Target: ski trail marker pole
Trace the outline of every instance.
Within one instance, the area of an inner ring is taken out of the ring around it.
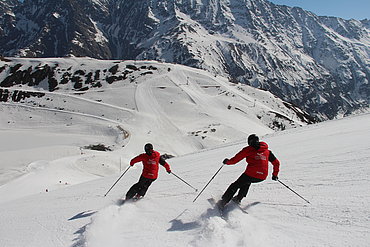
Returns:
[[[197,193],[198,189],[195,188],[188,183],[184,180],[172,172],[170,173],[172,174],[180,180],[189,186],[189,187],[193,188]]]
[[[288,186],[279,180],[276,180],[279,182],[284,186],[294,193],[295,194],[305,201],[310,204],[311,203],[296,192],[293,190]]]
[[[131,166],[129,165],[128,167],[123,173],[111,187],[106,193],[104,196],[105,198],[107,195],[111,190],[125,174],[129,169]]]
[[[224,163],[217,171],[209,181],[204,187],[201,191],[193,201],[194,203],[197,199],[202,193],[209,184],[215,177],[217,175],[224,165]]]

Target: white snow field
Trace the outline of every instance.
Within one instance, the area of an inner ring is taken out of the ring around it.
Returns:
[[[116,202],[140,176],[141,165],[131,168],[106,197],[103,196],[118,177],[118,173],[109,177],[92,179],[93,174],[102,172],[101,163],[110,164],[116,168],[119,152],[109,155],[87,154],[70,156],[49,161],[36,161],[28,166],[28,173],[0,187],[1,202],[0,207],[0,245],[8,247],[15,246],[219,246],[368,246],[370,239],[370,198],[369,194],[370,178],[370,114],[303,127],[269,135],[263,138],[281,161],[280,179],[312,203],[307,203],[277,182],[269,179],[262,183],[253,185],[241,206],[247,210],[247,215],[237,208],[229,212],[226,220],[222,219],[206,200],[211,197],[219,198],[228,185],[243,172],[245,165],[243,161],[235,166],[224,166],[197,200],[193,203],[197,192],[175,177],[161,170],[159,178],[150,188],[145,198],[137,202],[116,206]],[[240,142],[181,156],[168,160],[174,173],[195,187],[201,189],[221,165],[221,161],[237,152],[245,143]],[[43,191],[45,187],[55,189],[49,192]],[[35,192],[28,196],[22,196],[27,192]],[[91,181],[82,183],[88,176]]]
[[[91,88],[87,91],[76,92],[71,84],[60,84],[57,91],[51,92],[42,89],[47,87],[47,78],[36,88],[21,86],[0,89],[11,93],[17,91],[43,93],[43,97],[27,97],[20,102],[7,101],[0,104],[0,154],[3,158],[0,168],[0,185],[24,173],[30,164],[39,160],[52,160],[72,155],[78,155],[85,151],[84,147],[101,143],[113,150],[119,150],[119,157],[115,157],[114,164],[110,166],[111,170],[104,169],[100,172],[93,174],[102,176],[117,173],[117,162],[127,163],[140,150],[146,142],[153,142],[158,150],[177,156],[246,138],[252,132],[261,135],[274,132],[278,124],[288,128],[305,125],[297,115],[297,109],[285,107],[285,103],[270,93],[244,85],[231,83],[225,78],[216,76],[204,71],[183,66],[149,61],[110,61],[82,58],[63,58],[35,59],[13,58],[6,62],[0,61],[6,69],[0,75],[0,80],[5,78],[8,70],[13,66],[22,65],[21,69],[36,68],[46,66],[57,67],[56,76],[61,78],[64,70],[74,75],[76,70],[94,73],[113,66],[118,66],[118,74],[129,71],[129,78],[110,84],[103,80],[101,88]],[[154,68],[130,70],[128,66],[139,68]],[[107,78],[109,74],[102,74],[101,78]]]
[[[82,95],[69,94],[65,91],[48,94],[56,106],[40,107],[25,103],[0,103],[0,247],[87,247],[144,246],[270,246],[274,247],[285,246],[368,246],[370,242],[370,113],[276,132],[255,117],[265,109],[280,110],[281,104],[268,93],[254,89],[242,91],[221,78],[212,78],[196,69],[177,69],[173,66],[172,72],[160,79],[160,74],[133,84],[120,87],[116,85]],[[208,202],[208,198],[219,199],[230,183],[236,180],[246,167],[244,160],[234,166],[224,166],[194,203],[196,196],[222,165],[222,159],[231,157],[245,145],[245,137],[256,132],[281,161],[280,180],[308,200],[310,205],[269,176],[266,181],[251,186],[248,196],[243,200],[241,206],[248,214],[238,208],[230,209],[224,220]],[[142,152],[145,142],[152,142],[156,150],[176,156],[167,160],[173,172],[198,190],[197,192],[161,167],[159,177],[149,189],[144,199],[119,206],[115,204],[139,178],[142,166],[138,164],[131,168],[104,198],[108,190],[126,169],[131,158]],[[83,147],[102,142],[114,151],[101,152],[90,150]],[[244,111],[227,109],[228,104],[236,106]],[[63,109],[56,109],[58,102],[64,102]],[[188,133],[199,131],[199,136]],[[198,78],[194,84],[192,78]],[[218,87],[211,87],[210,82]]]

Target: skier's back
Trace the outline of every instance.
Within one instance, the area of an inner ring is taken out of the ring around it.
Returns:
[[[135,163],[142,162],[143,166],[142,173],[138,182],[132,186],[126,194],[126,201],[134,197],[137,198],[142,198],[146,193],[149,187],[158,177],[159,165],[160,164],[165,167],[166,171],[171,174],[171,170],[169,164],[165,160],[159,153],[153,149],[153,144],[147,143],[144,147],[145,152],[137,156],[131,160],[130,164],[132,167]]]
[[[244,148],[233,157],[234,158],[228,159],[227,158],[222,162],[227,165],[233,165],[245,158],[247,163],[246,171],[234,182],[230,185],[223,195],[221,200],[218,203],[219,207],[223,208],[232,198],[236,203],[240,203],[243,198],[247,195],[251,183],[257,183],[263,181],[267,178],[268,172],[268,164],[270,161],[273,165],[272,179],[277,181],[279,172],[280,162],[269,149],[267,143],[263,142],[260,142],[258,136],[253,134],[248,137],[248,146]],[[233,197],[237,190],[239,190],[237,196]]]

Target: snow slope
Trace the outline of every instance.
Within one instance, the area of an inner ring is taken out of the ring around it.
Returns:
[[[13,59],[30,70],[41,64],[55,64],[62,71],[67,68],[71,71],[108,68],[118,64],[120,69],[134,64],[137,68],[156,66],[151,75],[139,70],[130,72],[130,78],[80,92],[73,91],[69,83],[61,85],[59,91],[49,92],[36,87],[0,88],[10,94],[18,91],[43,93],[43,97],[32,97],[17,101],[9,101],[0,103],[0,246],[10,247],[29,246],[34,247],[141,246],[367,246],[369,241],[369,157],[370,114],[366,114],[304,127],[295,113],[297,109],[287,108],[284,103],[269,93],[246,86],[231,83],[225,78],[213,76],[206,72],[181,66],[147,61],[103,61],[76,58],[54,59]],[[224,191],[245,169],[245,163],[223,167],[201,196],[193,203],[198,193],[177,178],[161,169],[159,179],[151,186],[144,200],[119,207],[116,202],[140,176],[141,164],[132,167],[106,197],[103,196],[127,167],[131,158],[142,152],[145,142],[152,142],[158,151],[176,156],[168,160],[173,172],[200,190],[220,167],[223,159],[232,156],[245,145],[245,138],[252,133],[256,133],[266,140],[282,164],[280,178],[312,203],[308,204],[278,183],[270,180],[252,186],[248,196],[241,205],[250,214],[244,214],[238,209],[230,211],[226,220],[222,219],[206,200],[211,197],[218,199]],[[279,119],[289,127],[299,127],[276,133],[272,128],[277,115],[284,116]],[[113,150],[106,152],[93,151],[86,146],[101,144]]]
[[[116,173],[117,162],[127,163],[142,147],[145,142],[153,142],[158,150],[173,155],[181,155],[245,138],[252,132],[262,135],[269,133],[273,133],[275,129],[297,127],[305,124],[297,114],[298,108],[288,108],[285,103],[270,93],[244,85],[231,83],[225,77],[216,77],[208,72],[183,66],[149,61],[105,61],[86,58],[67,58],[31,59],[13,58],[3,63],[6,68],[1,75],[6,76],[8,70],[18,66],[17,74],[44,74],[43,67],[54,68],[53,78],[59,82],[53,92],[47,91],[51,79],[46,78],[32,87],[25,85],[0,88],[0,100],[4,100],[0,106],[0,125],[1,143],[0,154],[4,159],[0,169],[5,169],[0,174],[0,185],[15,177],[23,174],[28,165],[36,160],[51,160],[71,155],[78,155],[86,151],[85,146],[101,143],[115,150],[122,149],[120,155],[116,157],[111,172]],[[67,74],[74,75],[87,91],[76,90],[73,80],[61,83],[61,79]],[[93,83],[100,83],[100,87],[94,87],[86,81],[89,74],[99,74],[99,79]],[[118,77],[123,75],[122,79],[110,83],[104,78]],[[18,101],[20,94],[37,94]],[[117,69],[115,73],[110,73],[113,67]],[[20,141],[21,136],[26,136],[25,140]],[[22,150],[21,158],[17,154]]]
[[[105,138],[114,138],[106,133],[96,132],[102,122],[89,121],[85,136],[79,136],[75,133],[64,133],[58,140],[55,133],[48,138],[34,138],[33,145],[43,150],[44,160],[35,161],[27,166],[27,173],[0,186],[0,246],[67,246],[71,247],[94,246],[282,246],[368,246],[370,239],[369,178],[370,142],[370,115],[366,114],[270,134],[262,137],[282,162],[279,178],[311,202],[306,203],[277,182],[270,180],[252,186],[248,196],[241,204],[249,213],[244,215],[238,208],[229,212],[226,220],[222,219],[205,199],[212,197],[219,198],[228,185],[244,171],[245,165],[243,161],[235,166],[224,166],[200,197],[193,203],[197,192],[161,168],[159,178],[150,188],[145,198],[137,203],[129,203],[119,207],[115,203],[140,176],[141,164],[131,168],[107,196],[103,196],[119,176],[121,149],[104,154],[91,151],[81,154],[74,150],[67,151],[53,142],[63,143],[64,138],[70,137],[70,143],[86,138],[95,138],[99,135]],[[200,190],[219,168],[223,159],[232,156],[246,144],[242,140],[178,156],[169,160],[173,172]],[[1,137],[2,158],[23,159],[22,154],[30,154],[30,145],[22,141],[32,137],[35,131],[24,131],[22,135],[2,125]],[[165,146],[169,143],[165,138],[155,139],[155,146]],[[13,113],[2,105],[2,117]],[[143,152],[138,143],[132,150],[133,154]],[[39,129],[40,133],[49,134],[50,126]],[[172,149],[180,149],[184,147],[174,140]],[[148,105],[137,106],[149,115]],[[3,148],[11,139],[15,143],[7,149]],[[168,128],[172,127],[164,116],[163,123]],[[127,162],[122,162],[122,170],[127,168]],[[54,151],[61,157],[51,157]],[[5,171],[12,168],[4,167]],[[61,150],[67,153],[61,155]]]

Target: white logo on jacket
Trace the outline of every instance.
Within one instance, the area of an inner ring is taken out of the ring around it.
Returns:
[[[156,163],[157,162],[153,159],[149,159],[147,163],[151,165],[155,165]]]
[[[267,157],[263,154],[265,153],[257,153],[255,157],[256,160],[267,160]]]

